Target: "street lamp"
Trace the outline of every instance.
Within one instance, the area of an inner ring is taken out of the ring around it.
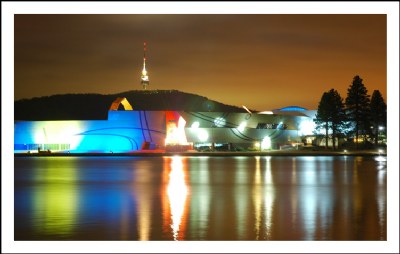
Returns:
[[[379,141],[379,136],[383,137],[382,136],[382,132],[385,128],[383,126],[379,126],[378,129],[378,139]]]

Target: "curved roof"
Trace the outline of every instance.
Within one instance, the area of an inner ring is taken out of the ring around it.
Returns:
[[[118,110],[120,104],[122,104],[125,110],[133,110],[132,106],[131,105],[125,97],[118,97],[111,105],[109,109],[110,110]]]
[[[305,111],[308,109],[297,106],[286,106],[288,107],[284,107],[277,110],[282,111]]]

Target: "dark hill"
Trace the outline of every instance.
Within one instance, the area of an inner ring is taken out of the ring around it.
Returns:
[[[211,100],[205,97],[174,90],[136,90],[121,93],[105,95],[99,94],[71,94],[57,95],[28,99],[22,99],[14,102],[15,110],[14,120],[98,120],[107,119],[108,111],[113,101],[119,97],[126,97],[132,106],[134,110],[166,110],[189,111],[210,111],[239,112],[246,112],[242,108],[225,104]]]

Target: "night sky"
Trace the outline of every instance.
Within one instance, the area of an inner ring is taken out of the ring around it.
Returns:
[[[315,110],[323,92],[336,88],[344,99],[347,95],[347,89],[355,75],[360,75],[369,93],[376,89],[380,90],[386,101],[386,15],[367,15],[363,14],[349,15],[323,15],[289,14],[285,15],[259,14],[194,14],[190,15],[154,14],[93,14],[66,14],[62,15],[18,14],[14,17],[15,59],[15,100],[63,93],[94,93],[109,94],[139,89],[143,54],[143,40],[148,43],[147,64],[150,80],[149,89],[172,89],[198,94],[228,104],[239,106],[244,105],[255,110],[269,110],[290,105],[295,105]]]

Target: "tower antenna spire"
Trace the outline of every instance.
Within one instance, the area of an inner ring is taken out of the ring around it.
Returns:
[[[142,88],[145,90],[147,90],[147,86],[149,85],[149,79],[146,68],[146,58],[147,44],[145,40],[143,45],[144,49],[143,62],[143,67],[142,71],[141,80]]]

